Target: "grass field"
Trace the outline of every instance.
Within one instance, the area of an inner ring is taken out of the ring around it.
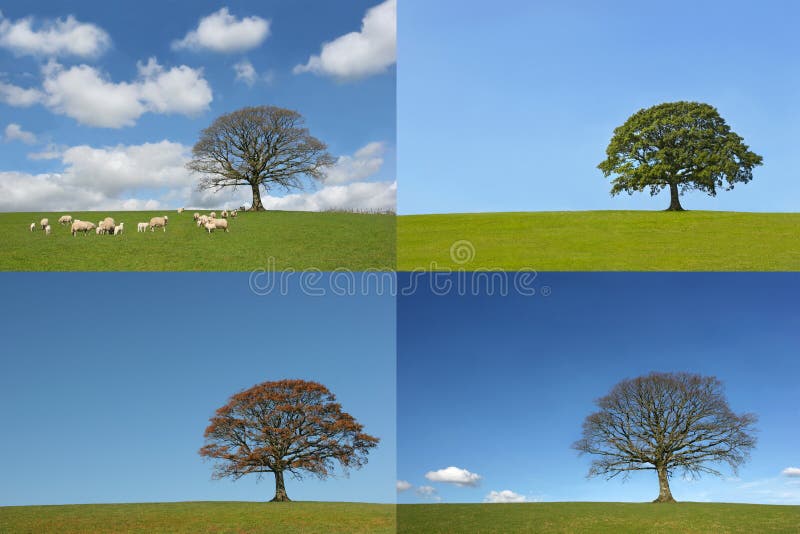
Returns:
[[[191,212],[177,213],[167,212],[169,219],[166,231],[137,233],[137,223],[149,221],[152,216],[164,216],[165,212],[69,212],[74,218],[96,222],[108,216],[125,223],[125,232],[120,236],[79,235],[72,237],[68,226],[61,226],[56,222],[63,213],[0,213],[0,271],[250,271],[255,269],[298,270],[313,268],[324,270],[340,268],[354,270],[376,269],[391,270],[395,267],[395,216],[328,212],[319,213],[274,211],[258,213],[242,213],[230,223],[230,233],[217,232],[209,234],[195,226]],[[28,226],[44,217],[50,218],[52,234],[48,237],[41,231],[30,233]]]
[[[674,504],[598,503],[576,503],[484,504],[443,504],[397,505],[398,534],[427,533],[513,533],[517,532],[556,533],[591,532],[606,533],[773,533],[796,533],[800,527],[800,506],[780,506],[737,504],[684,503]]]
[[[556,271],[800,271],[800,214],[691,211],[682,212],[610,211],[586,211],[582,212],[546,212],[413,215],[398,217],[397,270],[487,269]],[[470,242],[456,245],[460,250],[451,254],[451,246],[463,240]]]
[[[378,504],[304,502],[280,503],[228,502],[185,502],[178,503],[78,505],[0,507],[0,533],[127,533],[287,533],[319,534],[336,533],[392,533],[396,531],[394,505]]]

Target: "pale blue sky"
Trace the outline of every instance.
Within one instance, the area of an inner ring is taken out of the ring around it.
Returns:
[[[597,168],[613,131],[638,109],[667,101],[692,100],[711,103],[754,151],[765,157],[752,182],[713,198],[697,193],[685,197],[685,209],[760,211],[797,211],[800,194],[796,146],[800,133],[800,43],[796,38],[799,3],[789,0],[769,0],[757,3],[738,0],[679,0],[666,4],[628,0],[610,2],[502,0],[488,4],[443,0],[435,2],[405,1],[400,6],[398,105],[400,213],[613,209],[665,209],[668,204],[668,192],[652,199],[648,193],[609,197],[610,183]]]
[[[627,483],[586,478],[591,458],[581,457],[570,447],[581,435],[582,421],[596,409],[594,402],[622,379],[658,371],[683,371],[716,376],[722,381],[731,407],[736,413],[753,412],[759,416],[757,447],[736,478],[723,466],[724,479],[707,476],[697,481],[672,480],[672,492],[678,501],[698,501],[800,504],[800,478],[781,474],[786,468],[800,468],[800,406],[798,402],[800,315],[797,308],[800,280],[795,274],[539,273],[535,287],[551,286],[551,296],[436,296],[425,290],[398,299],[398,477],[414,487],[399,494],[399,502],[482,502],[492,491],[511,491],[533,501],[651,501],[659,492],[653,472],[633,473]],[[432,481],[425,474],[453,466],[482,476],[476,488]],[[437,493],[425,496],[417,492],[428,485]]]
[[[295,280],[288,296],[252,294],[246,274],[4,274],[0,278],[0,288],[6,312],[0,327],[4,348],[0,364],[0,405],[3,413],[0,446],[0,505],[213,500],[266,501],[274,495],[273,478],[211,481],[212,466],[197,455],[210,416],[234,393],[266,380],[297,378],[322,382],[333,392],[346,410],[365,426],[365,431],[382,439],[363,469],[321,482],[312,476],[300,482],[287,478],[288,496],[295,500],[390,502],[395,500],[395,305],[392,296],[328,297],[304,296]]]

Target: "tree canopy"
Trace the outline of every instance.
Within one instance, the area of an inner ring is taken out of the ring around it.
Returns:
[[[275,188],[289,190],[303,187],[303,178],[322,179],[325,168],[333,164],[333,159],[328,152],[325,144],[309,134],[302,117],[298,112],[273,106],[245,107],[221,116],[201,132],[200,138],[192,149],[193,159],[187,164],[187,168],[202,175],[198,189],[219,191],[224,188],[250,187],[252,192],[252,211],[264,210],[259,190],[269,191]]]
[[[323,479],[330,476],[338,464],[345,472],[351,468],[359,468],[367,463],[367,454],[379,444],[379,439],[363,432],[363,427],[335,401],[335,396],[321,383],[299,380],[282,380],[258,384],[231,397],[228,403],[217,410],[205,432],[206,444],[198,451],[201,456],[215,460],[214,478],[230,477],[237,479],[245,475],[270,473],[274,474],[276,490],[272,501],[289,501],[285,488],[284,473],[288,472],[298,479],[308,473]]]
[[[642,470],[656,470],[659,483],[659,496],[654,502],[674,502],[668,480],[677,470],[692,477],[705,473],[721,475],[715,466],[720,463],[728,464],[734,471],[749,458],[749,454],[756,444],[753,427],[757,419],[756,415],[748,413],[737,415],[729,407],[720,381],[716,378],[686,373],[653,373],[648,375],[621,381],[605,396],[596,401],[599,410],[585,418],[582,438],[573,445],[580,453],[594,455],[588,476],[604,476],[608,479]]]
[[[679,196],[688,190],[700,190],[714,197],[719,189],[732,190],[737,183],[747,183],[752,180],[754,167],[762,164],[762,157],[751,151],[740,136],[733,132],[713,106],[703,103],[681,101],[661,104],[637,111],[622,125],[616,128],[606,151],[607,158],[597,166],[606,176],[617,175],[612,181],[611,194],[642,192],[649,188],[650,195],[655,195],[665,188],[670,190],[670,204],[668,211],[683,211]]]

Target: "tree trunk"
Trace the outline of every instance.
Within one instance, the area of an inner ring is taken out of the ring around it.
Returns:
[[[251,184],[252,192],[252,202],[251,207],[249,211],[266,211],[261,201],[260,194],[259,184]]]
[[[680,203],[678,187],[676,183],[670,183],[670,194],[671,198],[670,205],[666,211],[684,211]]]
[[[654,503],[675,502],[670,490],[667,472],[666,468],[662,467],[658,467],[657,469],[659,485],[659,495],[657,499],[653,501]]]
[[[285,488],[283,472],[274,472],[275,479],[275,483],[276,489],[274,498],[269,502],[291,502],[287,495]]]

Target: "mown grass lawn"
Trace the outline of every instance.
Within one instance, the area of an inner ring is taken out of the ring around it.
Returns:
[[[555,271],[800,271],[800,213],[755,213],[698,211],[676,212],[620,211],[577,211],[573,212],[543,212],[412,215],[398,217],[397,270],[489,269]],[[450,252],[455,242],[465,256]],[[475,254],[466,262],[470,250]]]
[[[61,226],[56,222],[63,213],[0,213],[0,271],[251,271],[257,269],[333,270],[339,268],[357,271],[368,269],[394,270],[395,266],[395,216],[383,215],[325,212],[321,213],[272,211],[259,213],[242,213],[230,223],[230,231],[209,234],[195,226],[191,211],[180,214],[173,212],[68,212],[75,218],[96,223],[108,215],[126,225],[122,236],[79,235],[72,237],[68,226]],[[166,231],[137,233],[137,224],[165,214],[170,216]],[[44,217],[49,218],[53,233],[48,237],[41,231],[29,232],[30,223],[39,221]]]
[[[149,533],[284,533],[288,534],[369,533],[395,533],[395,505],[379,504],[305,502],[279,503],[233,502],[183,502],[177,503],[77,505],[0,507],[0,532],[5,533]]]
[[[397,505],[398,534],[427,533],[515,533],[519,532],[554,533],[688,533],[794,533],[800,530],[800,506],[782,506],[737,504],[691,503],[663,504],[566,502],[562,503],[489,504],[441,504]]]

